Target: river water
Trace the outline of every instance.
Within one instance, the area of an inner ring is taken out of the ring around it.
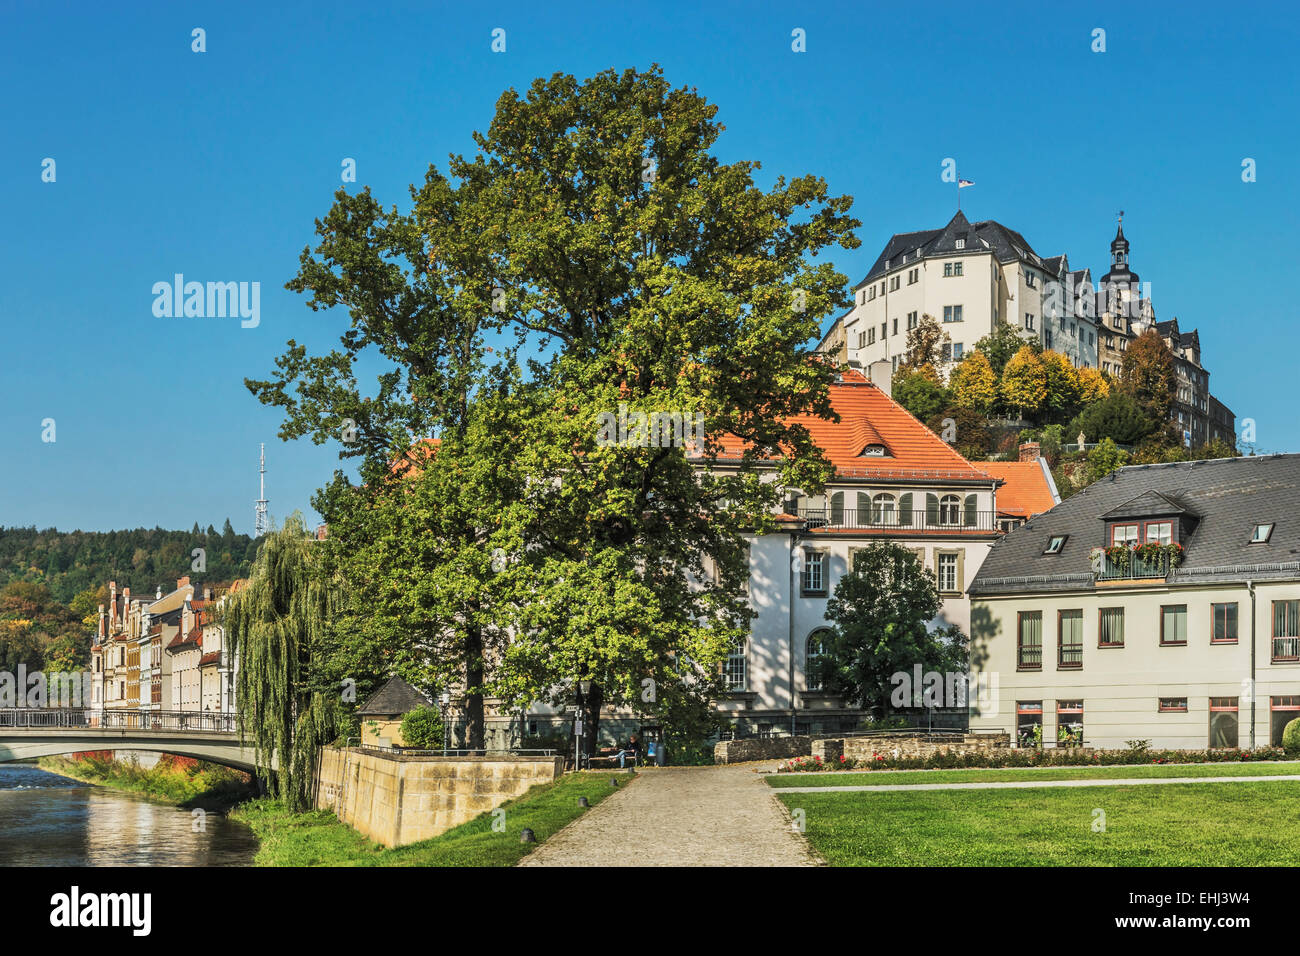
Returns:
[[[137,796],[95,787],[54,774],[32,765],[0,763],[0,866],[250,866],[258,842],[249,828],[212,812],[196,816],[192,811],[150,801]]]

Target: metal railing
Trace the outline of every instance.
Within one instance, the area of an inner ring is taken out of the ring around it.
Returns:
[[[355,749],[387,754],[417,756],[442,756],[455,757],[504,755],[554,757],[560,752],[552,748],[494,748],[422,749],[364,744],[359,744]]]
[[[920,531],[930,532],[997,531],[997,513],[993,511],[967,511],[962,505],[951,505],[929,510],[922,508],[908,512],[900,511],[818,508],[798,508],[798,517],[807,521],[810,528],[829,528],[853,530],[881,530],[908,533]]]
[[[232,713],[126,710],[75,708],[0,708],[0,728],[24,728],[28,729],[57,728],[108,730],[175,731],[213,733],[236,733],[238,716]]]
[[[1300,661],[1300,637],[1273,637],[1272,642],[1272,661],[1276,662],[1283,661]]]
[[[1134,553],[1130,553],[1126,561],[1117,562],[1102,552],[1102,559],[1096,575],[1097,580],[1125,580],[1167,577],[1173,569],[1170,554],[1164,553],[1145,560]]]

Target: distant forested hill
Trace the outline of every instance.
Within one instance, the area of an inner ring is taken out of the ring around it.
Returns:
[[[39,530],[32,528],[0,528],[0,588],[12,581],[27,581],[45,585],[56,600],[66,605],[80,592],[105,585],[110,580],[116,580],[119,589],[129,586],[134,595],[152,595],[160,585],[165,593],[173,590],[177,579],[188,574],[195,585],[226,583],[248,574],[258,543],[247,535],[234,533],[228,518],[221,533],[210,526],[203,532],[196,524],[191,531],[171,531],[158,528],[102,532]],[[206,571],[192,570],[195,548],[205,549]]]

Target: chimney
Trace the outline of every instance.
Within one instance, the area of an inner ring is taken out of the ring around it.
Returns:
[[[206,602],[210,601],[212,597],[212,593],[211,588],[206,586],[203,590],[203,600]]]
[[[892,362],[884,359],[870,363],[867,370],[869,380],[874,384],[887,396],[892,398]]]
[[[105,605],[100,604],[98,608],[99,613],[98,632],[98,643],[103,643],[107,633],[107,621]]]
[[[1024,462],[1035,461],[1040,458],[1040,444],[1037,442],[1026,442],[1019,445],[1019,461]]]
[[[117,599],[117,586],[115,581],[110,581],[109,584],[110,591],[109,618],[110,632],[116,623]]]
[[[320,524],[316,530],[316,540],[321,541],[326,540],[327,534],[327,524]]]
[[[190,580],[189,576],[180,577],[176,582],[177,591],[190,585]]]

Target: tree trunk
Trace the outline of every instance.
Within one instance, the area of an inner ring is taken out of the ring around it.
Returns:
[[[589,692],[585,699],[582,718],[584,734],[583,743],[584,753],[589,757],[594,755],[597,747],[600,714],[603,702],[603,689],[593,682]]]
[[[483,643],[481,633],[476,629],[471,629],[466,636],[466,661],[465,676],[467,692],[466,703],[466,748],[472,750],[482,750],[485,745],[485,726],[484,699],[482,691],[484,668],[482,654]]]

